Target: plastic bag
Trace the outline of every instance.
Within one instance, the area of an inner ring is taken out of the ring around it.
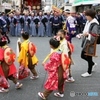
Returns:
[[[19,67],[18,78],[19,80],[23,79],[29,76],[30,74],[30,70],[29,69],[22,66]]]
[[[6,88],[10,88],[8,87],[10,86],[8,82],[4,76],[0,76],[0,87]]]

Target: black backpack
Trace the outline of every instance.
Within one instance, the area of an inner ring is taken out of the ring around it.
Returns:
[[[99,26],[98,27],[97,29],[99,30],[97,30],[98,34],[97,32],[98,37],[97,40],[97,44],[100,44],[100,25],[99,25],[96,23],[92,23],[91,26],[90,30],[92,30],[95,25]]]

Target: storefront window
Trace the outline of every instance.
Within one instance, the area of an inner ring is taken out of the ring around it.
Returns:
[[[13,1],[11,0],[2,0],[2,4],[3,3],[7,2],[5,3],[11,3]]]
[[[76,7],[77,12],[82,12],[91,8],[91,5],[83,5]]]

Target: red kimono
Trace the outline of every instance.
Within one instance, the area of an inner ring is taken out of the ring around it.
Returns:
[[[17,71],[15,66],[14,63],[11,65],[10,66],[8,65],[4,62],[3,64],[0,64],[0,75],[6,77],[7,79],[7,77],[12,75],[16,73]],[[0,48],[0,62],[4,61],[4,50]]]
[[[55,52],[51,54],[53,55],[50,56],[50,61],[44,65],[46,71],[48,71],[48,76],[47,80],[45,84],[45,89],[50,90],[57,90],[58,88],[58,69],[61,64],[61,53],[59,52]]]
[[[8,65],[6,69],[6,65],[5,68],[0,65],[0,75],[6,77],[7,78],[9,76],[13,75],[17,73],[17,70],[14,64],[13,64],[9,66]]]

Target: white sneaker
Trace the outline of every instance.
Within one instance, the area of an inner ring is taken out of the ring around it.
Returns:
[[[7,92],[10,90],[8,89],[0,88],[0,93]]]
[[[54,92],[54,96],[63,98],[64,96],[64,94],[60,94],[59,92],[55,93]]]
[[[96,70],[95,69],[97,65],[97,63],[95,63],[92,68],[92,72]]]
[[[23,85],[22,83],[17,82],[16,86],[15,87],[16,89],[20,89]]]
[[[40,77],[38,76],[33,76],[29,78],[33,80],[34,79],[38,79]]]
[[[38,92],[38,96],[44,100],[46,100],[46,99],[44,95],[42,92]]]
[[[93,75],[91,74],[90,74],[87,72],[83,74],[80,75],[83,77],[88,77]]]
[[[75,82],[75,79],[73,77],[70,77],[64,81],[68,82]]]

